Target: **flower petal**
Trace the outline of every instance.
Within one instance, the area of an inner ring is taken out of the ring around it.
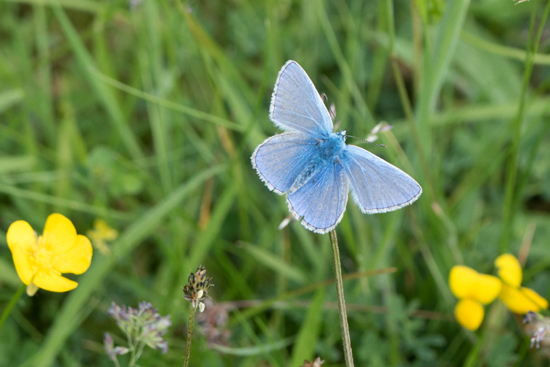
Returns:
[[[490,275],[482,274],[478,274],[478,278],[476,284],[472,290],[471,295],[472,298],[485,305],[495,300],[500,293],[502,284],[501,280],[494,276]]]
[[[468,297],[473,291],[478,280],[479,274],[478,272],[468,267],[459,265],[452,268],[449,277],[449,283],[451,290],[456,297],[460,299]]]
[[[20,220],[11,224],[7,233],[7,242],[11,252],[16,269],[18,275],[24,284],[28,285],[31,281],[34,273],[34,253],[37,248],[36,238],[32,227],[25,221]]]
[[[75,227],[69,219],[62,215],[57,213],[53,213],[47,219],[42,238],[42,243],[45,248],[51,251],[55,254],[62,254],[71,249],[74,245],[76,240],[77,234]]]
[[[68,279],[54,272],[50,271],[38,271],[38,272],[33,279],[33,283],[40,288],[46,290],[54,292],[64,292],[69,291],[77,287],[78,283]]]
[[[523,315],[530,311],[537,312],[548,307],[548,301],[529,288],[522,287],[518,289],[518,288],[511,287],[506,284],[503,284],[499,297],[512,312]]]
[[[52,264],[53,268],[62,273],[67,273],[82,274],[88,269],[91,263],[92,253],[93,253],[92,246],[88,238],[82,235],[78,235],[73,247],[63,254],[56,257]]]
[[[495,261],[495,265],[498,269],[498,274],[502,281],[507,284],[514,287],[519,287],[521,283],[522,279],[522,273],[521,266],[517,258],[510,254],[503,254],[498,257]]]
[[[483,306],[479,303],[471,299],[464,299],[459,301],[455,308],[455,317],[458,322],[464,327],[470,330],[474,331],[478,329],[484,317],[484,311]]]

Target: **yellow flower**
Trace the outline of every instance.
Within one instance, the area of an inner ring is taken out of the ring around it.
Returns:
[[[94,222],[94,229],[87,232],[87,235],[91,240],[93,244],[102,254],[106,255],[110,253],[110,250],[107,246],[106,241],[110,241],[115,240],[118,236],[118,232],[114,229],[110,227],[104,220],[100,219],[96,219]]]
[[[470,330],[474,331],[478,329],[484,317],[484,311],[483,307],[480,303],[470,299],[463,299],[458,302],[455,308],[455,317],[460,324],[464,327]]]
[[[521,266],[517,258],[510,254],[503,254],[498,257],[495,261],[495,266],[498,270],[498,274],[504,283],[514,287],[519,287],[522,281],[522,273]]]
[[[522,272],[520,263],[512,254],[505,254],[498,257],[495,261],[495,265],[498,269],[498,273],[504,284],[500,292],[499,297],[512,312],[519,314],[525,314],[529,311],[538,312],[543,309],[548,308],[548,301],[539,295],[533,290],[524,287],[520,287],[522,279]]]
[[[462,326],[470,330],[474,331],[478,329],[484,317],[484,312],[483,305],[492,302],[500,293],[502,284],[500,280],[493,276],[479,273],[471,268],[464,266],[454,266],[451,270],[449,277],[449,282],[451,290],[456,297],[460,299],[455,308],[455,317]]]
[[[30,296],[34,295],[39,288],[55,292],[65,292],[76,288],[78,283],[63,277],[62,273],[82,274],[89,268],[92,256],[92,247],[90,241],[84,235],[77,235],[75,227],[69,219],[60,214],[51,214],[47,219],[43,234],[37,238],[35,233],[29,224],[25,221],[20,220],[11,224],[7,233],[7,242],[12,254],[17,273],[23,283],[27,285],[27,292]]]
[[[519,314],[527,314],[528,311],[539,312],[540,310],[548,308],[548,301],[539,295],[534,291],[528,288],[523,287],[519,288],[515,288],[504,284],[499,297],[512,312]]]
[[[471,268],[464,266],[454,266],[451,270],[449,280],[450,288],[455,296],[460,299],[472,299],[481,303],[482,304],[487,304],[493,301],[498,296],[501,289],[501,281],[496,277],[489,275],[481,274]]]
[[[456,297],[460,299],[468,297],[475,286],[479,273],[471,268],[464,266],[459,265],[452,268],[449,277],[449,283],[451,290]]]

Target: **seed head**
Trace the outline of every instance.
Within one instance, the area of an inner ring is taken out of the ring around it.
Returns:
[[[201,264],[195,273],[191,273],[188,279],[188,283],[183,287],[184,298],[191,303],[194,308],[198,308],[201,313],[204,309],[204,303],[201,302],[207,297],[208,290],[210,286],[214,286],[210,282],[212,278],[206,276],[206,270]]]

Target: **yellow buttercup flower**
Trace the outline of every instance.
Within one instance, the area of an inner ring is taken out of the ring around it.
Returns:
[[[105,241],[110,241],[115,240],[118,236],[118,231],[110,227],[104,220],[100,219],[96,219],[94,222],[94,229],[87,232],[87,236],[91,239],[92,243],[102,254],[106,255],[110,253],[110,250]]]
[[[474,270],[468,267],[459,265],[452,268],[449,277],[449,282],[451,290],[456,297],[460,299],[455,308],[455,317],[462,326],[470,330],[474,331],[478,329],[484,317],[484,312],[483,305],[491,302],[500,294],[502,284],[499,279],[491,275],[481,274]]]
[[[76,288],[78,283],[63,277],[62,273],[82,274],[89,268],[92,256],[92,247],[88,238],[82,235],[77,235],[75,227],[69,219],[60,214],[51,214],[47,219],[42,236],[37,237],[30,225],[26,221],[20,220],[11,224],[7,233],[7,242],[12,254],[17,273],[23,283],[27,285],[27,292],[30,296],[34,295],[39,288],[55,292],[65,292]]]
[[[533,290],[524,287],[520,287],[522,279],[522,272],[520,263],[512,254],[504,254],[495,259],[495,265],[498,269],[498,273],[504,284],[500,292],[499,297],[512,312],[519,314],[525,314],[529,311],[538,312],[549,307],[548,301],[542,297]]]

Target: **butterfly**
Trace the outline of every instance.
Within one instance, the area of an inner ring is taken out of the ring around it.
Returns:
[[[270,137],[256,148],[251,158],[252,164],[261,179],[271,191],[281,195],[287,193],[287,201],[290,212],[308,229],[314,232],[323,234],[333,230],[343,217],[351,187],[352,197],[362,212],[370,214],[387,212],[399,209],[414,202],[422,194],[422,188],[415,180],[401,170],[362,148],[346,144],[346,130],[333,132],[332,118],[310,78],[297,62],[290,60],[283,66],[278,75],[271,101],[269,117],[273,123],[286,132]]]

